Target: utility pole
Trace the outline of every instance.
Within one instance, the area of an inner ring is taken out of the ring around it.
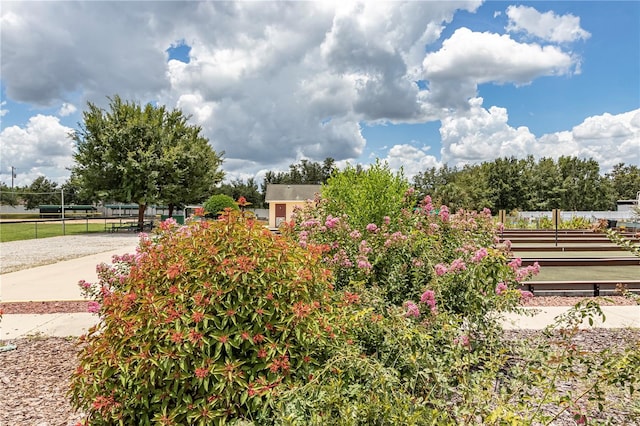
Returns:
[[[14,186],[14,179],[16,178],[16,174],[15,172],[16,168],[13,166],[11,166],[11,188],[13,192]]]

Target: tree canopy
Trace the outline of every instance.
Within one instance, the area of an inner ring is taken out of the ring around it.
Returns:
[[[258,188],[258,184],[256,183],[254,178],[249,178],[246,182],[241,179],[236,179],[228,183],[223,183],[213,191],[216,194],[221,194],[229,196],[234,200],[238,200],[240,197],[244,197],[251,206],[253,208],[261,208],[264,204],[264,199]]]
[[[43,176],[40,176],[34,180],[30,186],[28,186],[22,196],[24,200],[26,209],[36,209],[39,205],[54,204],[61,204],[61,193],[57,183],[49,180]]]
[[[110,100],[108,110],[104,110],[92,103],[88,103],[88,109],[83,112],[83,121],[72,135],[76,145],[72,173],[78,180],[80,187],[95,200],[107,200],[126,203],[135,203],[139,205],[138,220],[141,228],[144,218],[144,212],[148,204],[164,202],[171,206],[202,201],[211,193],[214,185],[222,179],[223,173],[219,168],[222,160],[201,134],[201,128],[187,123],[188,118],[179,110],[167,110],[164,106],[142,105],[133,102],[123,101],[118,95]]]
[[[468,165],[461,168],[452,168],[446,165],[438,169],[433,168],[417,174],[413,180],[415,187],[422,195],[430,195],[437,201],[455,208],[478,209],[486,207],[495,212],[502,209],[507,210],[547,211],[556,208],[564,210],[584,211],[616,209],[616,199],[635,198],[635,191],[640,190],[640,173],[637,166],[616,165],[608,175],[601,175],[599,165],[595,160],[564,156],[554,160],[550,158],[542,158],[537,161],[531,155],[524,159],[508,158],[501,158],[475,165]]]

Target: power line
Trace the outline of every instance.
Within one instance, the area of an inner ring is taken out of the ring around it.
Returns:
[[[33,195],[45,195],[60,194],[60,190],[52,192],[35,192],[15,191],[4,191],[0,190],[0,192],[7,194],[12,194]]]

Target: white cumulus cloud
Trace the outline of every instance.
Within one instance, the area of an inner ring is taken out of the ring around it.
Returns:
[[[382,160],[387,162],[392,169],[397,170],[402,169],[405,177],[410,179],[419,173],[432,168],[439,168],[442,164],[435,156],[428,153],[429,147],[418,148],[409,144],[399,144],[390,148],[387,155],[388,156]]]
[[[427,54],[423,62],[425,76],[430,82],[432,92],[430,96],[432,101],[444,107],[450,106],[457,101],[457,107],[466,104],[467,100],[476,96],[477,85],[491,82],[500,84],[511,83],[522,85],[529,83],[538,77],[569,74],[578,63],[577,59],[555,46],[544,46],[534,43],[521,43],[506,35],[485,32],[479,33],[463,27],[456,30],[451,37],[444,41],[441,50]]]
[[[547,134],[537,137],[525,126],[515,128],[509,125],[506,109],[494,106],[485,109],[482,105],[482,98],[474,98],[468,111],[452,115],[442,120],[440,131],[442,139],[442,163],[458,166],[489,161],[499,157],[510,157],[523,158],[530,154],[537,158],[547,157],[556,159],[561,156],[576,156],[582,158],[592,158],[600,164],[602,171],[610,170],[616,163],[640,164],[640,109],[614,115],[607,113],[586,118],[582,123],[569,130]]]
[[[60,124],[58,117],[41,115],[37,115],[30,118],[25,127],[11,126],[3,129],[0,135],[0,170],[8,170],[12,166],[17,169],[16,185],[23,185],[31,183],[34,179],[41,175],[45,175],[48,179],[62,183],[68,178],[70,172],[66,169],[73,164],[72,155],[74,147],[73,141],[68,137],[72,129]]]
[[[580,22],[580,18],[570,14],[559,16],[552,11],[542,13],[532,7],[524,6],[509,6],[506,11],[509,20],[506,30],[510,32],[523,32],[537,37],[544,40],[557,43],[562,43],[588,39],[591,35],[589,32],[581,28]]]
[[[77,108],[72,104],[64,102],[58,112],[58,115],[63,117],[66,116],[70,115],[76,112]]]

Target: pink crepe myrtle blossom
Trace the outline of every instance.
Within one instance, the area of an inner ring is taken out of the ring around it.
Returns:
[[[383,221],[385,225],[389,225],[391,220],[389,216],[385,216],[383,219]]]
[[[326,220],[325,223],[326,228],[331,229],[335,228],[339,223],[340,219],[337,217],[333,217],[330,215],[329,215]]]
[[[456,345],[460,345],[467,348],[470,348],[470,339],[468,335],[464,334],[457,337],[452,342]]]
[[[420,312],[419,308],[415,303],[411,301],[408,301],[404,304],[406,311],[405,317],[412,317],[417,318],[420,316]]]
[[[315,227],[321,224],[320,223],[318,220],[314,219],[310,219],[302,222],[301,225],[302,227],[307,228]]]
[[[428,195],[426,195],[422,202],[422,209],[425,213],[429,214],[434,210],[432,202],[432,198]]]
[[[177,221],[173,218],[171,217],[167,219],[161,222],[160,222],[159,226],[161,230],[169,230],[177,225]]]
[[[421,295],[420,302],[428,306],[433,314],[437,313],[435,296],[435,292],[432,290],[427,290]]]
[[[496,230],[500,233],[504,232],[505,227],[504,223],[500,222],[497,225]]]
[[[471,260],[474,263],[480,263],[488,254],[487,249],[485,248],[481,248],[475,252]]]
[[[520,282],[532,276],[538,275],[540,268],[539,262],[535,262],[534,264],[526,267],[517,269],[516,272],[516,281]]]
[[[362,235],[359,230],[354,230],[348,235],[353,239],[360,239]]]
[[[462,271],[467,269],[466,265],[463,259],[461,258],[456,258],[451,264],[449,268],[450,273],[451,272]]]
[[[509,262],[508,265],[513,271],[517,271],[521,266],[522,265],[522,261],[521,258],[517,257],[516,257]]]
[[[507,283],[501,282],[499,283],[498,283],[496,287],[495,292],[498,295],[500,295],[506,291],[507,291],[508,288],[506,284]]]
[[[370,232],[376,232],[378,229],[377,225],[373,223],[369,223],[366,227],[366,230]]]
[[[439,216],[443,222],[447,222],[449,219],[450,213],[448,208],[446,205],[442,205],[440,208]]]
[[[357,264],[358,268],[366,271],[370,271],[372,268],[372,266],[366,258],[362,256],[359,256],[357,260]]]
[[[447,273],[448,272],[448,268],[443,264],[439,263],[440,264],[436,264],[434,268],[437,276],[441,276]]]
[[[359,245],[359,253],[363,254],[361,255],[366,255],[370,253],[372,250],[371,245],[370,247],[368,243],[366,240],[362,240]]]
[[[407,240],[407,236],[403,234],[399,231],[398,231],[388,236],[384,243],[384,246],[388,248],[395,244],[400,243],[401,243]]]
[[[520,290],[520,292],[521,300],[525,303],[531,300],[534,296],[534,294],[528,291]]]

